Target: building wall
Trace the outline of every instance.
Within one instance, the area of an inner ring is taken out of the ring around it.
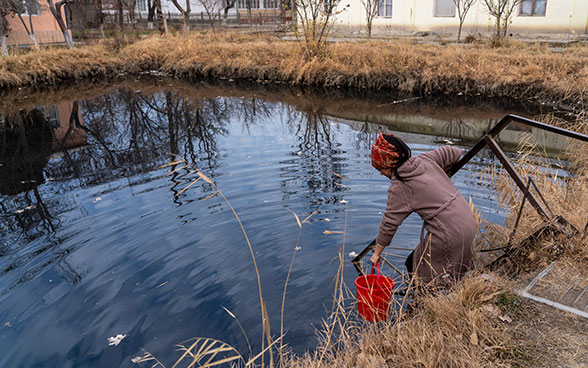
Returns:
[[[181,17],[181,13],[170,0],[161,0],[163,14],[170,15],[176,17]],[[201,13],[206,17],[206,12],[204,8],[201,3],[197,0],[190,0],[190,7],[191,9],[190,18],[199,18]],[[147,0],[137,0],[137,12],[140,13],[142,18],[146,20],[148,13],[147,4]],[[177,0],[180,6],[185,9],[186,7],[186,0]],[[229,10],[229,14],[236,14],[235,6]],[[221,16],[223,12],[221,9]]]
[[[547,0],[545,16],[530,16],[520,15],[520,8],[515,9],[510,30],[514,32],[560,33],[583,34],[588,33],[588,0]],[[435,0],[392,0],[392,13],[390,17],[376,16],[373,22],[374,29],[388,29],[392,31],[406,31],[410,32],[423,31],[434,31],[457,32],[459,25],[459,19],[456,14],[452,17],[443,17],[435,16]],[[471,8],[464,23],[464,33],[484,33],[493,32],[493,19],[488,13],[481,0],[478,0]],[[342,0],[339,6],[341,13],[337,19],[336,25],[358,28],[366,26],[365,11],[359,0]]]
[[[57,22],[51,13],[46,2],[43,1],[40,5],[40,15],[32,15],[33,26],[35,35],[39,45],[45,44],[64,43],[65,40]],[[10,46],[29,46],[33,44],[22,23],[17,16],[13,17],[8,17],[9,26],[11,30],[7,38],[7,44]],[[29,25],[29,15],[23,15],[23,19],[27,25],[28,28]]]

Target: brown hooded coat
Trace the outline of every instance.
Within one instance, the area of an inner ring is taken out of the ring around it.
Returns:
[[[458,161],[462,152],[458,147],[445,146],[409,159],[396,170],[402,181],[393,176],[388,191],[387,207],[384,213],[376,241],[380,246],[388,246],[398,227],[408,215],[415,211],[424,221],[420,244],[415,248],[412,265],[420,280],[426,283],[437,277],[455,279],[461,276],[470,265],[472,258],[471,246],[477,231],[477,226],[469,206],[447,175],[445,170]],[[427,235],[423,236],[426,229]]]

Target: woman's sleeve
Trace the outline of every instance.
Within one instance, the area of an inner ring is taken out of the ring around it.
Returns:
[[[426,157],[437,163],[444,170],[448,168],[454,164],[461,158],[462,152],[460,148],[453,146],[443,146],[434,150],[423,154],[422,156]]]
[[[387,206],[382,218],[378,234],[376,240],[377,244],[385,247],[389,245],[398,227],[411,212],[404,190],[401,185],[395,184],[397,185],[392,184],[389,189],[388,193]]]

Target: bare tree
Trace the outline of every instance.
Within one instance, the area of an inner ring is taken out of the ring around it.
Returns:
[[[215,31],[214,24],[217,17],[220,17],[220,11],[224,8],[222,0],[198,0],[204,9],[209,19],[210,24],[213,31]]]
[[[459,21],[459,26],[457,40],[458,44],[460,42],[461,34],[463,25],[466,17],[471,7],[475,2],[477,0],[453,0],[457,10]]]
[[[372,26],[372,24],[374,17],[378,15],[379,8],[379,4],[380,0],[360,0],[364,8],[366,16],[366,22],[368,33],[368,38],[371,38]]]
[[[33,43],[35,49],[39,50],[39,45],[35,35],[33,23],[32,16],[40,13],[40,6],[36,0],[25,0],[24,5],[22,11],[16,13],[29,37]],[[28,15],[28,22],[29,24],[28,27],[22,16],[25,11]]]
[[[171,0],[174,5],[180,12],[182,14],[183,22],[182,33],[187,34],[189,30],[189,18],[191,10],[190,5],[190,0],[186,0],[186,5],[184,9],[179,3],[178,0]]]
[[[8,50],[6,37],[10,29],[8,24],[7,17],[12,16],[20,13],[24,11],[24,4],[19,0],[0,0],[0,35],[1,53],[4,57],[8,55]]]
[[[305,50],[304,55],[307,58],[323,55],[326,51],[326,41],[331,30],[334,19],[341,11],[336,11],[341,0],[294,0],[297,14],[303,30],[305,43],[304,46]]]
[[[494,39],[499,40],[506,37],[507,31],[515,8],[520,4],[522,0],[482,0],[484,5],[487,7],[488,12],[491,16],[495,18],[495,34]]]
[[[62,13],[62,7],[73,0],[61,0],[54,4],[53,5],[53,0],[47,0],[48,5],[51,12],[58,24],[66,42],[68,48],[73,48],[74,46],[73,41],[69,32],[65,24]]]

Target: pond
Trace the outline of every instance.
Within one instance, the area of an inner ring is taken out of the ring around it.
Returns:
[[[180,163],[164,166],[181,157],[205,174],[218,186],[237,213],[253,245],[274,336],[279,333],[283,287],[294,250],[298,246],[286,297],[284,342],[299,354],[316,346],[316,331],[331,305],[338,250],[344,240],[346,254],[361,251],[376,236],[389,182],[370,166],[369,150],[379,131],[393,132],[407,141],[415,155],[449,142],[465,149],[509,110],[486,102],[449,104],[407,96],[369,98],[269,87],[265,89],[148,79],[90,86],[80,85],[44,93],[17,92],[2,103],[0,174],[0,367],[129,367],[143,347],[168,364],[176,358],[174,345],[192,337],[210,337],[226,341],[246,355],[248,348],[240,328],[224,307],[235,315],[247,333],[255,351],[260,349],[261,328],[256,276],[248,246],[230,207],[211,185]],[[479,170],[493,161],[491,154],[483,153],[453,178],[465,199],[470,197],[487,220],[502,223],[505,215],[479,180]],[[422,221],[414,214],[405,221],[391,244],[398,247],[415,247]],[[526,130],[514,127],[501,135],[504,147],[514,147]],[[352,287],[356,272],[347,257],[344,269],[346,283]],[[562,148],[556,137],[537,136],[554,152]],[[128,335],[118,346],[108,346],[108,336]],[[400,268],[408,251],[398,250],[394,260]],[[302,220],[313,214],[299,229],[294,213]]]

